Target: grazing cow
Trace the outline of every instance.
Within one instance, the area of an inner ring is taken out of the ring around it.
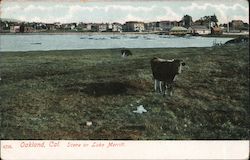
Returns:
[[[173,86],[176,76],[181,73],[182,67],[183,66],[185,66],[185,63],[181,60],[174,59],[172,60],[167,60],[158,58],[154,57],[156,58],[151,59],[151,67],[153,75],[154,81],[154,87],[155,91],[163,92],[163,96],[165,96],[168,88],[169,90],[169,95],[172,96]]]
[[[126,49],[122,49],[121,51],[122,57],[132,56],[132,52],[130,50]]]

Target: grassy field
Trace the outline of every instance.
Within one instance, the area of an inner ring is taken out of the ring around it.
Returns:
[[[129,139],[138,140],[183,139],[249,139],[249,114],[249,45],[236,45],[210,48],[131,49],[133,56],[126,58],[121,58],[120,49],[90,50],[21,52],[0,53],[0,75],[1,135],[1,139]],[[174,95],[170,98],[154,92],[153,87],[152,75],[150,67],[150,59],[155,56],[166,58],[176,58],[183,59],[186,63],[183,73],[177,79]],[[133,112],[139,105],[143,105],[148,112],[141,114]],[[86,121],[92,121],[91,127],[86,125]]]

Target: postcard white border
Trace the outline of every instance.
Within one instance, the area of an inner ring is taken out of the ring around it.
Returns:
[[[87,141],[83,140],[76,141],[72,140],[23,140],[3,140],[1,143],[1,158],[4,160],[8,159],[11,160],[35,160],[70,159],[74,160],[77,159],[97,159],[101,160],[130,159],[228,159],[226,160],[235,159],[249,159],[249,141],[245,140],[236,140],[226,141],[222,140],[208,141],[203,140],[201,141],[194,140],[194,141],[187,140],[179,141],[122,141],[114,140],[110,141],[96,140],[92,141],[88,140]],[[81,145],[70,146],[69,148],[69,144],[79,144]]]

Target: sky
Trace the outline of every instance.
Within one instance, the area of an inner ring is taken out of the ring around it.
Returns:
[[[220,23],[226,23],[232,20],[242,20],[245,22],[249,23],[249,4],[247,0],[132,0],[59,0],[42,0],[44,1],[36,0],[1,0],[0,9],[0,18],[7,18],[15,19],[23,21],[52,23],[55,22],[67,23],[72,22],[80,23],[79,22],[109,23],[116,22],[123,23],[127,21],[140,21],[147,22],[169,20],[181,20],[184,15],[188,14],[195,20],[199,19],[204,16],[214,15],[215,14]]]

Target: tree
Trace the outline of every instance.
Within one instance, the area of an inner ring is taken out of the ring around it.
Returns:
[[[218,20],[215,14],[212,16],[210,16],[210,19],[211,21],[216,23],[217,25]]]
[[[205,16],[196,21],[196,23],[200,23],[198,24],[206,26],[208,27],[213,26],[211,27],[218,26],[217,24],[218,20],[215,14],[211,16]]]
[[[192,17],[188,15],[185,15],[182,19],[184,27],[188,28],[189,27],[190,27],[193,22],[192,19]]]

